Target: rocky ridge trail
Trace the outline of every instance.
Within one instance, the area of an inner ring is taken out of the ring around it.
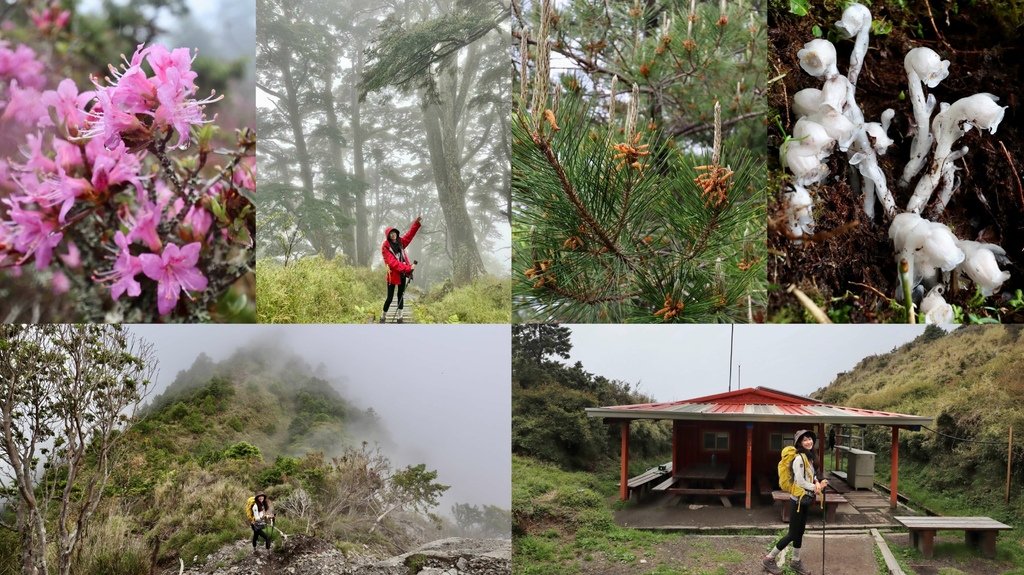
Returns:
[[[242,541],[226,546],[208,557],[205,563],[182,571],[182,575],[451,575],[511,575],[511,541],[500,539],[449,538],[430,542],[408,553],[384,559],[367,554],[349,552],[347,555],[327,542],[313,537],[296,535],[289,538],[285,545],[268,553],[261,547],[254,555],[249,541]],[[169,575],[178,571],[169,571],[164,575]]]

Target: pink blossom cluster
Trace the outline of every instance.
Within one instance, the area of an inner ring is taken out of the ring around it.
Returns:
[[[220,98],[195,99],[197,74],[191,69],[193,57],[186,48],[169,50],[160,45],[140,46],[118,71],[111,66],[112,77],[105,86],[94,80],[95,90],[80,92],[73,79],[63,79],[54,90],[46,90],[45,66],[29,47],[0,45],[0,131],[19,131],[24,140],[17,154],[0,158],[0,267],[18,273],[31,260],[37,270],[49,270],[53,289],[59,294],[73,287],[69,274],[88,284],[105,286],[112,301],[154,294],[159,316],[175,312],[182,294],[190,298],[209,286],[208,274],[231,245],[250,250],[252,234],[234,219],[251,217],[251,205],[240,191],[254,189],[254,157],[240,152],[212,178],[199,174],[210,152],[208,141],[198,157],[190,160],[199,167],[187,171],[171,160],[166,145],[176,132],[175,148],[184,149],[192,144],[191,129],[207,123],[202,107]],[[54,23],[63,25],[56,13]]]

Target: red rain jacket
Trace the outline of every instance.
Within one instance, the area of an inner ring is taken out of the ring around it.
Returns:
[[[388,270],[387,277],[388,284],[393,285],[399,285],[401,282],[401,275],[412,271],[411,263],[410,259],[405,251],[405,247],[409,245],[420,228],[420,222],[414,221],[410,229],[404,236],[400,237],[400,241],[403,247],[402,252],[405,262],[400,261],[392,252],[389,245],[388,236],[394,228],[388,228],[385,232],[385,237],[382,247],[382,254],[383,260]]]

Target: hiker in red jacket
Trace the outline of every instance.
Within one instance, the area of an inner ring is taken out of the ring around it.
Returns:
[[[382,254],[383,260],[388,270],[387,277],[387,297],[383,306],[383,312],[380,319],[380,323],[385,323],[385,316],[391,305],[397,285],[397,308],[402,311],[404,304],[403,296],[407,281],[416,264],[410,261],[405,249],[411,242],[421,226],[421,217],[417,216],[408,232],[403,237],[397,228],[389,227],[386,231],[386,237],[382,245]],[[399,317],[398,322],[402,322],[403,318]]]

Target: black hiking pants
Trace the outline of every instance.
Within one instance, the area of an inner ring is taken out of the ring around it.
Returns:
[[[395,288],[397,287],[397,307],[400,311],[404,306],[404,300],[403,298],[406,285],[406,278],[403,274],[401,278],[400,284],[397,285],[387,284],[387,297],[383,306],[384,313],[386,313],[389,309],[395,294]]]
[[[253,531],[253,536],[252,543],[254,550],[257,546],[259,538],[263,538],[265,541],[265,545],[267,549],[271,549],[271,539],[269,535],[261,528],[257,528],[256,524],[250,524]]]
[[[808,512],[814,501],[812,498],[804,495],[803,502],[798,505],[797,501],[791,499],[789,503],[790,507],[790,515],[789,530],[787,534],[776,544],[776,548],[780,551],[784,550],[791,542],[795,548],[801,548],[807,520]]]

